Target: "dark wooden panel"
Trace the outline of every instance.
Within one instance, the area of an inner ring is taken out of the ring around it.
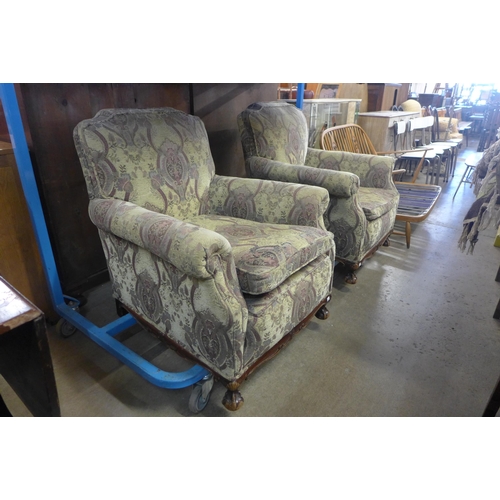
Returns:
[[[77,294],[107,279],[106,265],[98,235],[87,214],[88,198],[84,179],[74,145],[72,135],[74,127],[82,120],[94,116],[97,111],[104,108],[129,107],[133,108],[170,106],[188,112],[190,108],[190,93],[188,84],[21,84],[20,89],[26,113],[27,126],[31,134],[34,165],[48,227],[64,293]]]
[[[242,148],[237,123],[237,115],[249,105],[255,102],[276,100],[279,83],[269,83],[263,84],[247,83],[201,84],[193,84],[193,114],[200,117],[203,121],[206,127],[217,173],[222,175],[246,177]]]

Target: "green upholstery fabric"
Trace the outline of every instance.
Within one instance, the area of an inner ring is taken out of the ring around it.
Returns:
[[[330,202],[324,217],[326,228],[334,234],[337,259],[353,265],[359,264],[389,235],[394,226],[399,198],[399,194],[391,177],[395,159],[383,156],[366,155],[337,151],[325,151],[306,147],[304,156],[301,148],[296,147],[307,142],[307,124],[304,114],[292,104],[277,102],[273,103],[253,103],[237,117],[248,177],[324,187],[329,192]],[[273,137],[271,148],[265,138]],[[301,152],[301,154],[289,155],[290,150]],[[287,143],[293,137],[293,146]]]
[[[334,236],[324,227],[324,214],[329,205],[329,193],[324,188],[293,183],[254,179],[241,179],[216,175],[205,129],[201,119],[169,108],[103,110],[92,119],[83,121],[75,128],[74,138],[89,193],[89,215],[99,233],[111,278],[114,296],[141,318],[144,323],[156,329],[225,380],[238,380],[249,367],[310,314],[331,292],[335,251]]]
[[[279,103],[267,103],[268,109],[272,108],[272,113],[266,114],[251,113],[242,118],[248,122],[242,134],[242,139],[245,144],[245,148],[251,155],[292,164],[303,164],[307,151],[307,123],[299,117],[290,115]],[[248,108],[260,110],[260,104],[256,103]],[[244,132],[252,130],[248,135]]]
[[[327,252],[331,247],[331,237],[326,231],[310,227],[293,226],[282,224],[266,224],[230,217],[215,215],[202,215],[191,219],[192,223],[204,228],[209,229],[226,238],[231,246],[235,262],[240,287],[243,293],[258,295],[270,292],[298,270]]]
[[[359,190],[359,195],[361,200],[361,204],[364,214],[369,221],[372,221],[381,217],[392,210],[393,206],[393,197],[391,191],[378,188],[365,188],[361,187]]]

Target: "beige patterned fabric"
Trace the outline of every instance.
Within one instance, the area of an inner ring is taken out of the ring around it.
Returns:
[[[211,230],[227,239],[231,247],[236,264],[237,273],[240,287],[243,293],[258,295],[272,291],[287,278],[306,265],[329,251],[331,247],[331,236],[324,230],[311,227],[304,227],[281,224],[266,224],[230,217],[215,215],[202,215],[192,219],[193,223],[201,227]]]
[[[325,229],[323,216],[329,205],[329,192],[321,187],[257,179],[240,179],[216,175],[204,125],[199,118],[168,108],[139,110],[133,109],[102,110],[92,119],[81,122],[75,129],[74,138],[89,193],[89,215],[99,232],[111,277],[114,296],[149,325],[159,331],[208,368],[228,381],[236,380],[257,360],[324,301],[331,291],[335,253],[333,235]]]
[[[307,124],[303,113],[293,105],[281,103],[254,103],[238,115],[238,123],[248,176],[254,178],[321,186],[329,191],[330,201],[324,217],[326,228],[334,234],[337,259],[356,266],[390,234],[394,226],[399,199],[399,195],[392,178],[394,159],[390,157],[358,154],[338,151],[325,151],[307,147]],[[293,146],[287,143],[293,137]]]

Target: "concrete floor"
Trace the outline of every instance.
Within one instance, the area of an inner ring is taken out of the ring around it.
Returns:
[[[468,149],[462,149],[454,178],[445,184],[437,206],[425,222],[414,224],[410,250],[406,248],[404,237],[392,236],[390,247],[382,247],[359,271],[356,286],[344,284],[342,267],[337,265],[329,319],[325,321],[314,320],[275,358],[256,371],[240,388],[246,404],[236,413],[227,412],[221,403],[225,389],[216,382],[209,403],[202,413],[194,415],[187,409],[191,389],[169,390],[157,388],[120,363],[81,333],[62,339],[51,326],[48,333],[62,413],[64,417],[117,416],[253,417],[258,416],[387,416],[480,416],[500,373],[500,322],[492,317],[500,295],[500,284],[495,279],[500,261],[500,249],[492,246],[496,232],[493,226],[481,234],[473,255],[462,254],[457,246],[464,216],[475,198],[468,185],[463,185],[453,201],[453,196],[464,169],[463,159],[476,149],[477,142],[471,140]],[[124,342],[171,372],[189,366],[147,334],[141,331]],[[89,293],[88,304],[81,310],[97,324],[104,324],[115,317],[114,303],[109,298],[109,287],[105,285]],[[31,416],[1,376],[0,391],[14,416]]]

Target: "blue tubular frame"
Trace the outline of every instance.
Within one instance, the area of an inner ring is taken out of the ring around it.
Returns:
[[[34,230],[53,305],[57,313],[64,319],[126,365],[150,382],[159,387],[170,389],[180,389],[194,384],[209,374],[207,370],[199,365],[195,365],[187,371],[175,373],[163,371],[134,352],[112,337],[136,324],[136,321],[129,313],[102,327],[98,327],[75,310],[75,305],[71,306],[67,302],[79,303],[78,301],[63,294],[44,216],[28,149],[14,85],[9,83],[0,83],[0,99],[3,106],[19,174]]]
[[[303,108],[304,92],[305,88],[305,84],[303,83],[298,83],[297,86],[297,90],[296,107],[302,110]]]

